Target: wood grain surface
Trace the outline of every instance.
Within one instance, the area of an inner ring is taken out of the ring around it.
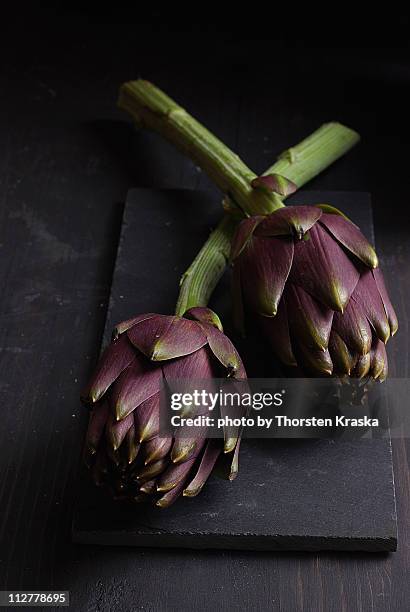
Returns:
[[[404,611],[409,609],[410,521],[409,443],[406,439],[394,441],[394,450],[400,546],[392,555],[161,551],[73,546],[69,540],[75,480],[87,416],[78,401],[79,390],[97,357],[104,321],[124,198],[131,186],[203,188],[208,180],[190,163],[153,135],[136,133],[126,118],[114,108],[119,83],[141,74],[158,83],[236,150],[256,171],[263,171],[283,148],[296,142],[326,120],[339,119],[361,131],[363,142],[357,149],[313,182],[311,188],[370,191],[373,197],[377,245],[402,326],[389,348],[392,375],[409,376],[410,259],[408,199],[409,65],[398,53],[284,49],[273,40],[244,41],[209,31],[202,40],[188,32],[169,34],[164,27],[165,45],[153,44],[158,33],[131,26],[91,26],[87,20],[76,25],[62,20],[55,25],[9,27],[7,21],[2,24],[0,75],[0,244],[1,443],[0,448],[0,587],[11,589],[71,589],[72,608],[80,611],[269,610],[300,611]]]

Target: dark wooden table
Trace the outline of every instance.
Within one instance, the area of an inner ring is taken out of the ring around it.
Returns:
[[[141,74],[159,84],[234,148],[255,170],[263,171],[283,148],[295,143],[327,119],[339,119],[361,131],[363,144],[311,184],[314,189],[369,190],[373,195],[377,246],[383,262],[394,264],[395,276],[388,279],[401,324],[400,332],[389,348],[392,375],[409,375],[408,333],[410,290],[408,119],[410,64],[399,52],[288,51],[270,41],[242,41],[232,35],[227,43],[210,32],[201,39],[185,33],[169,39],[167,45],[154,45],[153,32],[140,36],[133,27],[79,25],[74,29],[60,21],[54,29],[26,27],[8,34],[4,22],[0,74],[0,284],[0,390],[1,412],[0,475],[0,589],[70,589],[74,610],[250,610],[384,610],[400,611],[409,609],[410,591],[408,570],[410,559],[408,440],[393,441],[399,518],[399,551],[392,555],[211,552],[85,547],[70,544],[70,527],[76,479],[87,416],[77,397],[97,356],[104,321],[125,193],[132,186],[201,188],[209,185],[207,179],[190,163],[153,135],[137,133],[115,106],[118,84]]]

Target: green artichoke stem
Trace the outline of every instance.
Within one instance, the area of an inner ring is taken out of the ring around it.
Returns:
[[[158,88],[149,82],[140,79],[123,84],[119,94],[118,106],[130,114],[138,126],[147,128],[157,132],[177,147],[203,169],[222,192],[230,197],[245,214],[269,213],[284,205],[276,193],[268,193],[252,188],[251,182],[257,175],[248,168],[242,160],[214,135],[190,115],[185,110]]]
[[[210,235],[208,239],[190,266],[182,276],[180,282],[180,290],[175,312],[176,314],[181,316],[190,308],[196,306],[206,306],[226,267],[230,250],[230,244],[236,225],[236,223],[231,215],[225,214],[217,227]]]
[[[278,158],[274,165],[267,169],[263,174],[277,173],[284,176],[295,183],[299,188],[312,179],[346,153],[360,140],[360,136],[353,130],[337,122],[330,122],[323,125],[300,143],[284,151]]]

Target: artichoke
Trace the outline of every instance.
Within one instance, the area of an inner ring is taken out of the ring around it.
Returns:
[[[82,401],[93,405],[86,438],[85,456],[96,484],[107,486],[116,498],[140,501],[151,500],[161,507],[168,507],[181,495],[194,496],[200,492],[222,451],[232,455],[230,480],[237,474],[240,437],[238,432],[226,434],[224,441],[206,439],[203,434],[170,436],[159,435],[160,391],[163,382],[178,379],[207,379],[218,377],[246,378],[244,367],[236,349],[224,333],[218,316],[208,308],[198,307],[187,311],[183,317],[154,314],[144,314],[117,325],[114,331],[113,340],[103,353],[87,387],[82,395]]]
[[[271,214],[247,217],[239,225],[232,241],[231,256],[234,266],[236,301],[255,314],[275,354],[285,366],[298,366],[300,373],[361,377],[385,380],[388,367],[385,343],[398,329],[397,317],[388,295],[375,251],[355,224],[334,207],[327,205],[281,207]],[[293,187],[284,177],[258,177],[252,185],[256,188],[270,188],[288,194]]]

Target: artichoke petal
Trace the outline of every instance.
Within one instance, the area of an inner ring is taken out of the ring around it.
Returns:
[[[390,336],[390,328],[383,302],[377,285],[372,270],[366,270],[361,276],[356,288],[352,295],[352,300],[360,306],[365,314],[380,340],[386,343]]]
[[[138,409],[133,411],[135,428],[136,430],[138,439],[140,443],[149,440],[158,435],[159,427],[159,408],[160,394],[156,393],[138,406]]]
[[[258,225],[266,217],[262,216],[254,216],[245,219],[241,221],[237,228],[235,233],[231,244],[230,259],[231,262],[238,258],[248,244],[255,230]]]
[[[145,482],[150,480],[154,478],[163,472],[166,468],[168,464],[166,458],[162,458],[155,462],[145,466],[137,473],[137,480],[141,482]]]
[[[228,337],[216,328],[206,325],[204,328],[211,351],[221,364],[226,368],[228,376],[233,376],[239,378],[246,378],[246,373],[243,364],[238,352]]]
[[[170,465],[160,476],[157,481],[157,492],[168,492],[179,484],[186,479],[196,459],[196,456],[186,461],[178,464]]]
[[[175,316],[155,315],[155,316],[145,320],[135,325],[127,331],[127,336],[133,345],[152,361],[162,361],[190,354],[196,351],[206,344],[206,337],[201,327],[197,322]]]
[[[274,316],[277,312],[278,305],[284,289],[292,265],[294,249],[293,239],[287,238],[269,238],[255,237],[249,244],[240,261],[243,292],[246,300],[258,314],[266,316]]]
[[[300,365],[306,370],[321,375],[331,375],[333,372],[333,363],[330,354],[329,349],[322,350],[314,349],[296,341],[294,336],[292,336],[294,346],[298,365]]]
[[[287,366],[296,366],[297,362],[293,352],[288,319],[285,296],[283,296],[279,304],[277,315],[274,317],[259,317],[259,321],[262,327],[264,334],[267,338],[276,356]]]
[[[119,421],[118,421],[110,414],[106,427],[106,436],[109,443],[112,447],[114,451],[118,450],[127,434],[129,430],[134,423],[134,419],[132,414],[128,414],[126,417]]]
[[[368,375],[370,370],[371,362],[371,356],[370,352],[359,356],[356,364],[354,369],[352,373],[353,376],[361,379]]]
[[[398,322],[396,314],[389,297],[385,284],[384,278],[381,269],[377,268],[373,270],[373,276],[375,280],[380,296],[382,300],[387,317],[389,322],[391,337],[397,332],[398,326]]]
[[[82,401],[94,403],[100,400],[112,383],[116,380],[123,370],[129,366],[135,360],[135,352],[125,335],[109,344],[103,353],[92,376],[88,385],[81,395]]]
[[[136,436],[136,432],[134,422],[128,431],[124,442],[126,453],[127,460],[129,465],[133,463],[137,456],[140,448],[140,444],[139,444]]]
[[[295,251],[293,264],[290,276],[290,280],[301,287],[311,295],[333,310],[343,312],[359,280],[360,275],[358,270],[345,252],[325,229],[316,223],[309,232],[309,240],[295,242]]]
[[[183,316],[186,318],[195,320],[202,323],[208,324],[216,328],[223,333],[223,328],[220,319],[216,313],[210,309],[205,307],[193,307],[186,311]]]
[[[249,392],[249,388],[247,380],[231,378],[224,382],[224,393],[233,395],[230,397],[238,397],[239,401],[233,401],[227,405],[221,402],[220,407],[220,412],[221,418],[225,419],[225,423],[223,428],[224,432],[224,453],[231,453],[234,449],[242,432],[242,426],[228,422],[232,419],[241,419],[249,412],[249,407],[243,405],[243,403],[240,399],[243,395],[243,393]]]
[[[187,355],[168,362],[164,363],[162,367],[165,377],[168,382],[179,379],[211,379],[215,376],[215,372],[213,362],[213,357],[208,347],[204,347],[192,354]]]
[[[285,290],[287,310],[291,329],[304,344],[318,350],[325,350],[328,346],[332,323],[333,316],[334,312],[313,298],[300,287],[298,287],[289,282]]]
[[[359,227],[355,224],[354,224],[352,220],[339,209],[331,205],[327,204],[318,204],[314,205],[321,209],[323,213],[338,215],[342,217],[357,227]]]
[[[95,406],[91,412],[86,435],[86,446],[91,453],[95,453],[102,437],[107,420],[109,416],[109,406],[107,401],[103,401]]]
[[[344,246],[367,266],[371,268],[377,268],[378,264],[378,259],[374,249],[367,240],[357,226],[352,223],[341,216],[324,213],[320,220],[320,224],[326,228],[338,242]]]
[[[188,431],[180,432],[180,435],[176,436],[175,440],[172,446],[171,457],[172,462],[176,464],[187,461],[197,454],[198,450],[198,443],[201,439],[197,437],[199,436],[188,437],[189,431],[193,432],[191,431],[195,428],[190,427]]]
[[[349,348],[339,334],[332,328],[329,341],[329,351],[334,368],[334,373],[342,376],[346,375],[350,376],[357,362],[357,355],[351,352]]]
[[[135,359],[133,363],[124,370],[113,385],[112,392],[110,398],[110,404],[118,421],[123,419],[127,416],[137,407],[159,391],[163,377],[160,369],[147,362],[140,359]]]
[[[279,174],[273,173],[257,176],[251,182],[251,186],[256,189],[260,189],[267,192],[274,192],[282,196],[286,197],[296,192],[297,186],[294,182]]]
[[[144,447],[145,455],[145,465],[152,463],[161,459],[167,455],[170,450],[172,446],[173,440],[171,436],[167,437],[161,437],[157,436],[147,441]]]
[[[147,495],[151,495],[155,493],[156,493],[156,481],[157,480],[153,479],[143,483],[140,487],[141,492],[146,494]]]
[[[382,381],[387,377],[388,362],[385,344],[376,337],[373,342],[372,347],[370,353],[371,360],[370,371],[371,375],[374,379],[378,379]]]
[[[113,331],[113,339],[116,339],[122,334],[135,325],[141,322],[156,316],[155,313],[149,313],[147,314],[143,314],[133,318],[124,321],[116,325]]]
[[[230,470],[228,476],[228,480],[232,481],[237,477],[239,469],[239,453],[241,441],[241,439],[239,439],[233,452],[230,464]]]
[[[156,501],[156,505],[161,508],[167,508],[175,502],[181,494],[183,490],[185,482],[183,478],[177,485],[167,492],[161,497]]]
[[[291,235],[301,239],[306,232],[321,218],[322,212],[319,208],[312,206],[286,206],[275,211],[266,217],[257,227],[255,231],[255,235],[264,237],[268,236]]]
[[[333,328],[341,337],[351,350],[361,355],[368,353],[371,347],[372,339],[372,332],[367,318],[360,305],[352,299],[349,302],[343,314],[337,312],[334,317],[333,324]]]
[[[207,444],[197,471],[193,479],[183,491],[183,495],[189,497],[193,497],[199,494],[210,475],[215,465],[217,460],[221,453],[221,448],[218,440],[209,440]]]

